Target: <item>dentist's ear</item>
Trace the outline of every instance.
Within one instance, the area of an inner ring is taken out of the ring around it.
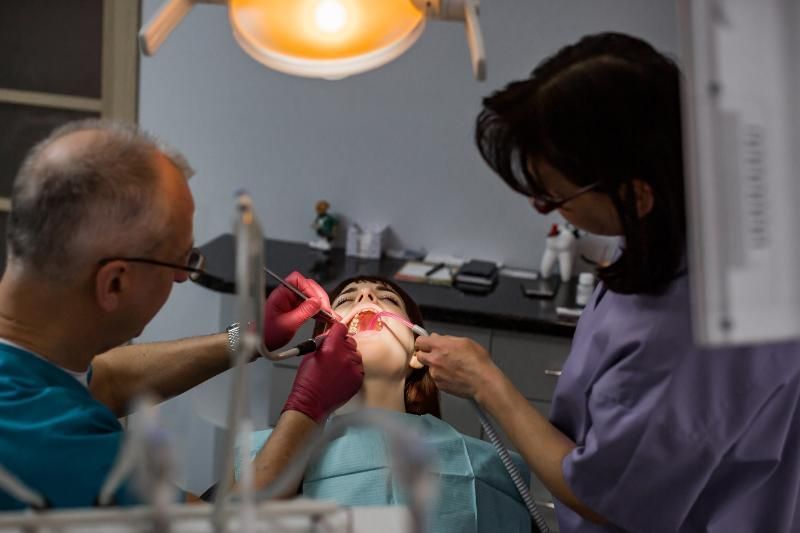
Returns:
[[[100,308],[107,312],[115,311],[121,304],[123,293],[127,291],[129,286],[129,281],[127,264],[123,261],[112,261],[100,267],[95,277],[95,295],[96,301]]]

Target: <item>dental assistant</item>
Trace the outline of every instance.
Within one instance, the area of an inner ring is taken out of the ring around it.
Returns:
[[[167,399],[229,368],[228,337],[224,333],[170,342],[120,346],[140,334],[168,298],[174,283],[184,282],[197,263],[198,252],[192,248],[194,203],[187,181],[192,172],[183,157],[133,126],[99,121],[81,121],[59,128],[29,152],[14,182],[8,226],[8,264],[0,282],[0,465],[42,496],[50,507],[92,507],[119,451],[124,434],[117,417],[126,415],[131,399],[145,390]],[[334,326],[316,354],[305,357],[275,430],[276,438],[256,457],[256,484],[262,487],[272,480],[326,414],[351,398],[360,388],[364,372],[354,343],[342,324]],[[286,280],[311,298],[305,302],[283,286],[272,292],[265,305],[265,344],[271,351],[287,343],[300,326],[323,307],[330,308],[324,289],[295,273]],[[114,497],[117,504],[138,504],[140,496],[126,483]],[[24,504],[0,490],[0,510],[19,509]]]
[[[586,37],[542,62],[528,79],[516,81],[487,98],[477,120],[476,141],[484,160],[513,189],[527,198],[542,214],[556,210],[573,225],[591,233],[623,237],[621,253],[613,264],[597,270],[601,281],[583,313],[555,391],[549,420],[534,409],[479,345],[468,339],[434,335],[416,339],[416,354],[442,390],[475,400],[497,420],[532,470],[554,495],[561,532],[800,532],[800,346],[795,342],[705,350],[694,345],[690,317],[689,284],[694,280],[686,266],[686,232],[681,130],[680,73],[675,64],[642,40],[621,34],[601,34]]]

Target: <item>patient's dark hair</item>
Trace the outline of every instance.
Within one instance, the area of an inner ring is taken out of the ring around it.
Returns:
[[[536,67],[530,78],[512,83],[485,99],[476,123],[475,140],[484,160],[514,190],[530,198],[548,194],[531,163],[543,159],[578,187],[600,182],[597,191],[609,196],[619,214],[625,237],[623,252],[612,265],[599,269],[599,276],[610,290],[621,293],[660,293],[683,267],[686,234],[680,103],[680,73],[675,63],[638,38],[616,33],[604,33],[585,37],[575,44],[565,47]],[[642,218],[638,217],[633,189],[634,178],[646,182],[652,189],[654,201],[652,211]]]
[[[406,412],[418,415],[430,414],[441,419],[441,413],[438,388],[429,373],[427,366],[420,369],[414,369],[406,379],[404,395]],[[342,282],[329,292],[329,299],[333,302],[348,284],[362,282],[370,282],[384,285],[399,296],[402,300],[405,306],[407,314],[411,322],[424,327],[422,315],[416,303],[401,287],[391,280],[378,276],[369,276],[363,275],[351,278]],[[318,323],[314,332],[315,336],[321,333],[325,325]]]

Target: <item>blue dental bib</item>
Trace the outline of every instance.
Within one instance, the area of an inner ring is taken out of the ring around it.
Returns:
[[[462,434],[444,421],[429,415],[420,416],[388,411],[378,411],[384,416],[407,426],[421,435],[437,454],[434,462],[433,471],[439,481],[438,501],[433,502],[430,532],[530,532],[531,519],[511,480],[491,444]],[[343,506],[405,505],[408,499],[404,489],[391,473],[388,436],[378,429],[366,426],[351,426],[344,433],[327,444],[319,457],[307,468],[302,485],[302,494],[307,497],[334,501]],[[254,457],[264,445],[272,430],[254,432],[251,440],[250,457]],[[530,472],[518,454],[511,453],[512,457],[523,474]],[[238,462],[235,476],[239,476]]]

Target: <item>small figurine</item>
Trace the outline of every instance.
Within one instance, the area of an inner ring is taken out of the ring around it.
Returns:
[[[558,261],[561,281],[566,282],[570,280],[577,247],[576,241],[579,236],[577,229],[568,224],[553,224],[547,237],[545,250],[542,259],[540,267],[541,273],[543,277],[549,277],[557,259]]]
[[[338,221],[335,217],[328,213],[330,206],[329,201],[321,200],[316,203],[315,208],[317,215],[311,226],[315,231],[319,238],[313,241],[309,242],[309,246],[315,249],[326,251],[330,251],[335,235],[335,230],[338,225]]]

